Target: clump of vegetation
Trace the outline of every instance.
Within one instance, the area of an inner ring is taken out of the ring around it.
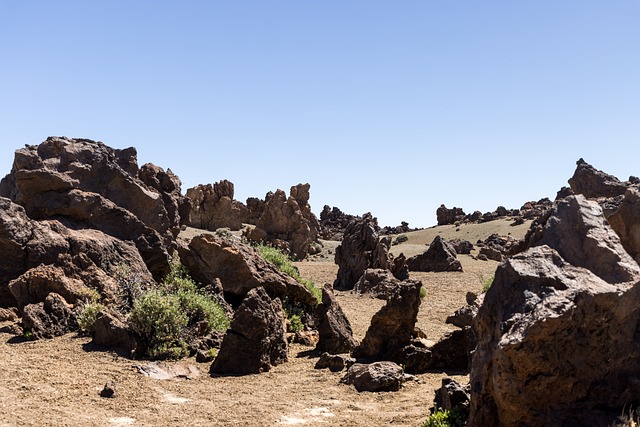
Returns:
[[[276,266],[281,271],[305,286],[314,296],[319,303],[322,297],[322,292],[311,280],[301,277],[297,268],[293,265],[291,260],[288,256],[278,249],[274,247],[260,244],[256,247],[262,257]]]
[[[427,296],[427,292],[425,288],[423,287],[421,287],[419,291],[419,295],[420,299],[423,299]]]
[[[395,245],[403,243],[408,241],[409,239],[407,235],[405,234],[401,234],[397,236],[392,243],[392,245]]]
[[[85,302],[81,307],[79,312],[77,316],[76,315],[78,325],[81,331],[85,333],[90,333],[94,331],[94,325],[98,315],[105,307],[103,304],[95,300],[89,302]]]
[[[624,415],[620,417],[618,422],[612,425],[615,427],[636,427],[640,426],[640,408],[635,410],[630,410],[629,413]]]
[[[422,427],[465,427],[468,416],[467,412],[464,408],[456,407],[451,410],[436,409],[429,417],[429,418],[422,423]]]
[[[491,286],[494,280],[494,275],[493,275],[486,279],[485,280],[482,276],[480,279],[482,283],[482,293],[486,293]]]
[[[222,331],[227,329],[230,323],[221,305],[211,296],[199,289],[184,266],[176,263],[172,265],[172,270],[162,283],[155,288],[141,291],[139,295],[134,298],[129,320],[129,326],[144,340],[147,347],[147,356],[154,358],[178,358],[188,355],[188,343],[196,334],[204,335],[214,330]]]

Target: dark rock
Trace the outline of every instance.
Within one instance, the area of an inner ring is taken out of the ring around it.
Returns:
[[[107,311],[103,310],[97,316],[93,326],[93,343],[99,346],[117,348],[121,350],[126,356],[131,357],[141,356],[144,352],[144,347],[139,337],[128,328],[125,322]]]
[[[372,267],[372,254],[379,245],[377,220],[368,213],[363,216],[361,221],[353,222],[346,228],[343,240],[340,246],[336,249],[335,260],[339,267],[337,277],[333,285],[334,289],[347,290],[351,290],[367,268]]]
[[[373,317],[364,339],[353,351],[353,357],[369,360],[383,360],[388,358],[410,343],[415,325],[421,300],[419,294],[422,286],[421,282],[406,281],[399,284],[389,296],[386,304]]]
[[[329,284],[326,284],[322,291],[322,303],[318,305],[316,311],[319,322],[318,328],[319,336],[319,340],[316,347],[316,350],[333,354],[349,353],[357,346],[357,342],[354,340],[350,323],[337,301]]]
[[[436,390],[434,401],[434,409],[437,408],[444,410],[452,410],[455,408],[462,408],[468,414],[470,403],[470,384],[462,385],[451,378],[443,378],[441,388]]]
[[[52,291],[63,297],[69,303],[74,304],[84,297],[85,299],[89,299],[90,295],[90,289],[81,280],[72,278],[66,277],[63,269],[59,267],[41,265],[29,270],[18,278],[9,283],[9,288],[17,303],[17,308],[22,309],[27,305],[42,302]]]
[[[341,371],[350,367],[355,363],[355,359],[348,357],[340,355],[335,355],[325,352],[321,354],[321,355],[318,361],[316,362],[315,369],[328,369],[333,372],[337,372]]]
[[[170,223],[170,229],[175,239],[179,233],[180,226],[184,224],[188,219],[192,207],[190,199],[181,194],[181,179],[169,169],[165,172],[164,169],[151,163],[147,163],[141,167],[138,173],[138,178],[147,186],[154,189],[161,195]]]
[[[385,361],[369,364],[353,364],[340,382],[354,386],[358,392],[369,391],[369,392],[396,391],[400,389],[403,383],[405,378],[403,370],[400,366],[392,362]]]
[[[474,246],[470,241],[461,239],[451,239],[453,240],[449,240],[449,242],[454,248],[456,253],[459,254],[470,254],[471,252],[474,248]]]
[[[467,332],[464,330],[455,330],[444,335],[436,344],[429,348],[431,355],[431,360],[429,365],[429,369],[455,370],[462,371],[466,371],[469,366],[469,354],[470,346],[467,340]]]
[[[640,264],[640,190],[636,188],[629,188],[626,192],[623,199],[618,208],[613,214],[608,217],[608,222],[620,238],[622,244],[626,251]]]
[[[434,239],[427,251],[422,254],[412,257],[407,260],[407,264],[410,271],[440,272],[447,271],[462,271],[462,266],[456,255],[456,251],[450,243],[438,235]]]
[[[453,224],[458,221],[462,221],[464,219],[465,215],[464,211],[460,208],[455,207],[450,209],[446,208],[446,207],[443,203],[436,211],[437,221],[438,225],[448,225]]]
[[[22,319],[25,331],[29,331],[33,337],[38,339],[45,338],[50,338],[63,335],[74,330],[78,327],[71,305],[66,302],[63,297],[53,292],[48,294],[44,301],[36,304],[30,304],[24,307]]]
[[[556,200],[563,199],[567,197],[575,194],[573,190],[569,187],[564,186],[557,192],[555,201]]]
[[[279,299],[272,300],[262,287],[250,290],[237,311],[229,329],[225,335],[220,350],[211,367],[211,374],[234,375],[240,375],[260,373],[269,371],[271,367],[288,361],[284,313]]]
[[[361,217],[356,216],[343,213],[338,207],[332,207],[325,205],[320,215],[320,234],[323,239],[339,241],[341,240],[347,227],[353,222],[361,220]]]
[[[613,176],[596,169],[582,159],[578,159],[577,167],[572,178],[568,179],[572,190],[576,194],[581,194],[588,198],[609,197],[614,197],[623,195],[627,188],[627,184],[623,183]]]
[[[10,309],[0,308],[0,322],[6,322],[4,321],[14,322],[18,320],[17,310],[13,309]]]
[[[105,385],[101,391],[99,396],[106,398],[114,398],[117,396],[116,389],[116,384],[114,381],[110,381],[105,384]]]
[[[640,268],[625,251],[616,235],[605,220],[599,205],[579,195],[560,200],[546,218],[539,223],[527,239],[529,249],[507,259],[498,267],[493,284],[487,293],[475,321],[475,332],[479,341],[472,360],[471,381],[472,392],[469,426],[506,425],[607,425],[630,404],[637,403],[640,395],[640,344],[636,336],[640,327],[640,310],[636,302],[640,296]]]
[[[488,246],[484,246],[480,248],[479,255],[483,255],[488,259],[500,262],[503,258],[503,256],[500,250],[499,250],[494,247]]]

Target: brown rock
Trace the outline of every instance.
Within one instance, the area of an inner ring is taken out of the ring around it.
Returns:
[[[100,346],[109,347],[114,347],[120,349],[127,357],[135,357],[140,356],[144,353],[144,349],[140,339],[128,328],[125,322],[107,311],[103,310],[97,316],[93,326],[93,343]]]
[[[582,159],[577,160],[577,167],[572,178],[568,179],[572,190],[576,194],[581,194],[588,198],[609,197],[616,197],[624,194],[627,188],[627,184],[623,183],[613,176],[596,169]]]
[[[400,389],[405,379],[404,370],[396,363],[384,361],[368,364],[364,364],[356,363],[351,366],[341,381],[343,383],[356,386],[355,387],[358,392],[368,391],[371,392],[392,391],[396,391]]]
[[[387,360],[400,349],[410,343],[417,318],[420,302],[419,291],[422,286],[421,282],[406,281],[399,284],[390,295],[385,305],[373,317],[364,339],[352,352],[353,357],[371,360]]]
[[[162,197],[171,225],[171,231],[174,237],[177,237],[181,225],[186,223],[192,208],[191,202],[189,198],[181,194],[181,179],[169,169],[165,172],[163,168],[147,163],[141,167],[138,176],[143,183],[159,192]]]
[[[271,367],[288,361],[284,313],[279,299],[272,300],[263,288],[256,288],[251,290],[236,312],[230,327],[224,338],[219,352],[211,367],[211,374],[240,375],[268,372]]]
[[[624,197],[618,209],[613,214],[608,217],[608,222],[620,238],[622,244],[626,251],[640,264],[640,190],[636,188],[629,188],[625,193]]]
[[[407,264],[410,271],[438,272],[447,271],[462,271],[462,266],[456,255],[456,251],[450,243],[438,235],[434,238],[427,251],[422,254],[417,255],[408,259]]]
[[[357,346],[357,342],[354,340],[350,323],[348,319],[342,310],[334,295],[330,285],[326,284],[322,291],[322,302],[316,309],[316,315],[319,320],[318,330],[319,334],[319,340],[316,347],[316,350],[333,354],[349,353]]]
[[[29,270],[18,278],[9,283],[9,288],[17,303],[17,308],[22,309],[29,304],[33,304],[44,301],[50,293],[54,292],[64,298],[69,303],[74,304],[83,298],[88,300],[90,296],[90,289],[81,280],[72,278],[66,277],[63,269],[59,267],[41,265]]]
[[[345,369],[347,369],[355,363],[355,359],[348,357],[340,355],[335,355],[325,352],[323,352],[313,368],[318,369],[324,369],[328,368],[331,372],[339,372]]]
[[[47,295],[44,301],[36,304],[30,304],[24,307],[22,319],[25,332],[30,332],[34,338],[50,338],[63,335],[78,328],[71,305],[66,302],[64,298],[57,294],[52,292]]]
[[[462,208],[455,207],[450,209],[448,209],[443,203],[436,211],[438,225],[448,225],[453,224],[457,221],[461,221],[465,218],[465,214]]]
[[[249,210],[240,202],[234,200],[234,185],[230,181],[224,180],[214,184],[200,185],[187,190],[187,196],[192,202],[192,210],[188,221],[188,225],[198,228],[214,231],[220,228],[228,228],[231,230],[240,230],[243,223],[249,215]]]
[[[367,268],[371,267],[373,263],[372,259],[372,255],[379,245],[377,220],[369,213],[363,216],[362,220],[353,222],[346,228],[343,240],[340,246],[336,249],[335,260],[339,267],[337,277],[333,285],[334,289],[351,290]]]
[[[636,302],[640,296],[640,267],[630,258],[605,220],[598,204],[578,195],[561,200],[528,240],[532,247],[504,261],[497,269],[494,280],[477,315],[475,327],[479,341],[472,361],[471,380],[472,393],[469,426],[568,425],[607,425],[640,395],[640,346],[636,336],[640,326],[640,310]]]
[[[179,253],[181,261],[190,271],[194,279],[202,283],[215,283],[218,278],[222,285],[225,295],[234,300],[243,299],[251,289],[262,287],[272,295],[285,297],[306,307],[313,307],[317,306],[317,300],[307,288],[294,279],[278,270],[275,266],[261,257],[257,250],[234,239],[212,234],[203,234],[193,238],[188,246],[179,246]]]

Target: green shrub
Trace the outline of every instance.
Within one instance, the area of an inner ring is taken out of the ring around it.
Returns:
[[[223,331],[227,329],[230,323],[223,308],[215,299],[198,288],[195,282],[190,277],[186,268],[179,264],[173,264],[171,271],[160,285],[154,289],[143,291],[134,301],[129,320],[132,329],[141,336],[147,346],[147,355],[153,358],[178,358],[188,354],[188,342],[195,334],[195,326],[199,326],[197,333],[203,335],[215,330]],[[206,328],[201,327],[204,320]]]
[[[288,256],[278,249],[273,247],[262,244],[258,244],[257,248],[260,254],[263,258],[276,266],[281,271],[305,286],[314,296],[319,303],[322,298],[322,291],[311,280],[301,277],[299,271],[292,263]]]
[[[427,295],[427,292],[425,288],[423,287],[421,287],[419,293],[419,295],[420,299],[424,299]]]
[[[465,427],[468,416],[467,411],[460,407],[456,407],[451,410],[446,410],[438,409],[431,414],[427,420],[422,423],[422,427]]]
[[[395,245],[406,242],[409,240],[408,236],[405,234],[399,234],[394,240],[392,244]]]
[[[482,288],[482,292],[485,293],[486,293],[491,286],[494,280],[494,276],[493,275],[486,279],[481,280],[483,285]]]
[[[289,332],[294,332],[292,333],[300,332],[304,330],[304,325],[302,321],[301,316],[297,314],[295,314],[290,317],[289,318]]]
[[[86,333],[90,333],[94,331],[94,324],[99,313],[106,306],[96,301],[92,301],[83,304],[77,317],[77,322],[79,326],[80,330]]]

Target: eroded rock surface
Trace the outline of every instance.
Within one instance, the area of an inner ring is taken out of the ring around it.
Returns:
[[[191,200],[192,206],[188,222],[189,226],[207,230],[214,231],[220,228],[228,228],[231,230],[240,230],[243,223],[249,215],[249,211],[245,205],[234,199],[234,184],[227,180],[223,180],[213,184],[201,185],[188,189],[186,195]]]
[[[462,266],[457,257],[455,248],[445,239],[438,235],[433,240],[426,252],[407,259],[407,265],[410,271],[436,272],[451,271],[462,271]]]
[[[350,322],[342,310],[333,293],[332,287],[328,284],[323,287],[322,294],[322,303],[318,305],[316,312],[319,323],[318,327],[319,339],[316,350],[332,354],[349,353],[358,345],[355,339],[354,340]]]

